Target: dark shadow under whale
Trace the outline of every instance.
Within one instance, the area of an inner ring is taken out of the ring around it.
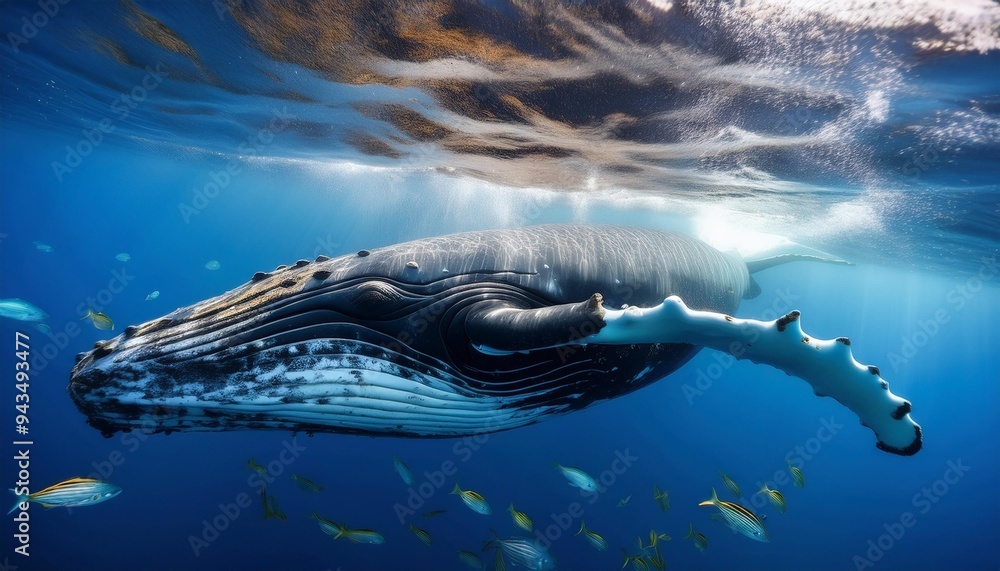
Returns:
[[[245,429],[281,429],[422,437],[449,437],[516,428],[628,393],[673,373],[704,346],[773,365],[810,382],[817,394],[832,396],[853,410],[877,435],[880,449],[908,455],[920,450],[920,429],[909,417],[910,403],[892,394],[876,369],[853,361],[847,340],[819,341],[800,332],[797,311],[771,323],[731,318],[741,300],[759,292],[744,262],[685,235],[628,227],[576,225],[554,225],[464,233],[425,239],[330,259],[323,257],[255,275],[249,284],[135,327],[79,356],[67,390],[90,424],[107,435],[141,426],[162,432]]]

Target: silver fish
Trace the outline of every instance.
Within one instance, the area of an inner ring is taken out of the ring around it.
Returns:
[[[536,541],[524,538],[516,538],[500,539],[496,532],[492,532],[494,539],[490,541],[484,546],[484,550],[496,548],[509,558],[515,565],[519,565],[533,571],[548,571],[555,568],[555,561],[545,548]]]
[[[560,470],[563,476],[569,481],[570,485],[589,491],[598,491],[598,485],[592,477],[582,470],[575,467],[564,466],[554,461],[553,463],[554,468]]]
[[[122,489],[116,485],[90,478],[82,478],[76,477],[53,485],[40,491],[28,494],[23,494],[14,489],[10,491],[16,495],[16,502],[7,514],[11,513],[23,503],[28,502],[35,502],[47,508],[56,507],[81,507],[103,502],[113,498],[120,494]]]
[[[400,477],[407,486],[411,486],[414,482],[412,474],[408,466],[394,455],[393,460],[395,470]]]
[[[719,500],[713,487],[711,499],[701,502],[698,506],[714,506],[719,509],[719,513],[728,527],[752,539],[762,542],[769,542],[770,538],[760,519],[746,508],[738,504]]]
[[[21,321],[30,322],[41,322],[46,320],[49,316],[41,309],[27,301],[17,298],[10,298],[6,299],[0,299],[0,317],[5,317]]]

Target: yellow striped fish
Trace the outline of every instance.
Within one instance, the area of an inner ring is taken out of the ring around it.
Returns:
[[[467,507],[474,511],[483,515],[489,515],[493,512],[484,497],[477,492],[469,490],[461,490],[457,482],[450,494],[458,494]]]
[[[719,474],[721,477],[725,486],[732,494],[738,498],[742,497],[741,496],[741,491],[739,487],[736,482],[729,477],[726,473],[720,471]]]
[[[266,486],[260,486],[260,495],[262,504],[264,508],[264,514],[263,519],[275,518],[281,521],[286,521],[286,516],[279,506],[275,497],[270,495],[266,491]]]
[[[496,551],[495,562],[495,571],[506,571],[506,566],[502,554],[502,550],[498,547]]]
[[[600,551],[605,551],[608,549],[608,545],[605,539],[601,535],[586,528],[585,523],[582,519],[581,522],[581,529],[574,535],[579,535],[582,533],[591,545],[596,549]]]
[[[457,553],[461,561],[471,568],[479,570],[484,570],[485,566],[481,558],[476,554],[472,552],[463,550],[459,550]]]
[[[795,486],[801,488],[805,486],[804,476],[803,472],[799,468],[792,465],[789,460],[787,463],[792,478]]]
[[[375,544],[383,544],[385,541],[383,536],[373,530],[365,529],[361,529],[353,530],[349,529],[344,525],[340,525],[340,530],[334,539],[344,537],[356,543]]]
[[[630,562],[634,571],[649,571],[649,567],[646,561],[640,556],[631,556],[622,548],[622,552],[624,556],[624,561],[622,566],[623,570]]]
[[[417,536],[421,541],[427,545],[431,545],[432,541],[430,534],[425,530],[415,527],[411,522],[409,525],[409,530]]]
[[[95,328],[102,330],[109,331],[114,329],[114,325],[111,319],[106,315],[99,312],[94,312],[92,308],[88,308],[87,313],[81,320],[86,319],[90,319]]]
[[[297,475],[293,473],[290,478],[302,489],[309,492],[316,493],[322,492],[323,488],[307,478]]]
[[[659,540],[670,541],[671,537],[664,533],[657,534],[654,530],[650,530],[649,534],[650,540],[649,548],[650,547],[656,548],[658,544]],[[641,545],[641,539],[640,541],[640,547]]]
[[[689,530],[685,538],[691,539],[695,546],[699,551],[704,552],[708,547],[707,537],[693,529],[693,524],[689,524]]]
[[[769,542],[770,538],[761,521],[751,512],[740,504],[719,500],[713,487],[711,499],[701,502],[698,506],[714,506],[719,509],[719,513],[728,527],[752,539],[762,542]]]
[[[526,531],[531,532],[533,528],[532,520],[524,513],[516,510],[511,501],[508,510],[511,514],[515,524]]]
[[[10,490],[16,497],[14,505],[7,514],[11,513],[23,503],[34,502],[47,508],[58,507],[81,507],[96,504],[113,498],[122,492],[121,488],[115,485],[95,479],[75,477],[53,485],[37,492],[26,494],[18,491],[27,491],[27,487]]]
[[[787,506],[786,501],[783,495],[780,491],[771,489],[765,484],[762,489],[757,493],[762,494],[767,494],[770,503],[776,507],[780,513],[785,513]]]
[[[670,507],[670,501],[668,493],[660,490],[654,485],[653,491],[654,499],[661,510],[661,511],[665,512],[669,511]]]
[[[343,529],[341,525],[321,517],[314,511],[309,517],[317,520],[320,528],[325,534],[333,536],[342,533]]]

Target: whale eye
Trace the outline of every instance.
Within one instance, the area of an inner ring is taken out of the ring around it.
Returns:
[[[378,281],[369,281],[358,285],[356,294],[350,303],[353,308],[370,316],[376,316],[386,314],[399,307],[404,298],[397,289],[387,283]]]

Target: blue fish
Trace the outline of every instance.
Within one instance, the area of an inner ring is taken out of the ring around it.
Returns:
[[[46,320],[49,316],[41,309],[27,301],[17,298],[10,298],[6,299],[0,299],[0,317],[6,317],[20,321],[31,322],[41,322]]]

